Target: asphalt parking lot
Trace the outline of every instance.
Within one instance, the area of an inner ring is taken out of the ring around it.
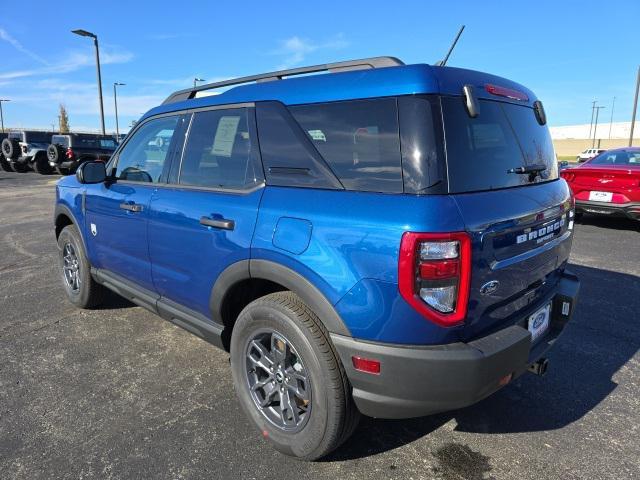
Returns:
[[[308,465],[274,452],[244,418],[233,392],[227,354],[148,312],[113,295],[105,306],[95,311],[79,311],[65,300],[58,276],[52,222],[55,176],[0,173],[0,479],[73,478],[216,478],[447,479],[621,479],[640,478],[640,227],[633,222],[588,218],[576,226],[571,266],[583,282],[576,317],[550,356],[550,372],[544,379],[529,374],[473,407],[441,415],[406,421],[364,420],[352,438],[329,458]]]

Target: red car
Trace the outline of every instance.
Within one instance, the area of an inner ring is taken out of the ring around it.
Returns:
[[[560,174],[569,184],[575,196],[577,214],[585,213],[614,216],[623,216],[633,219],[640,220],[640,147],[629,147],[609,150],[604,152],[576,167],[563,170]]]

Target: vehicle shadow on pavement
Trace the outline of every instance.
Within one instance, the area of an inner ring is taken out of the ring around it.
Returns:
[[[549,353],[549,373],[543,378],[527,373],[494,395],[471,407],[428,417],[406,420],[378,420],[364,418],[354,435],[344,445],[324,460],[333,461],[359,458],[398,448],[430,433],[451,421],[451,430],[482,434],[520,433],[560,429],[584,417],[610,395],[618,386],[613,377],[640,349],[640,325],[637,320],[640,309],[640,277],[616,272],[571,264],[570,269],[578,275],[582,282],[576,314],[557,344]]]
[[[110,290],[107,290],[104,301],[93,309],[98,310],[111,310],[129,308],[136,307],[136,305],[132,302],[114,292]]]
[[[636,231],[640,231],[640,221],[617,217],[596,216],[594,215],[584,214],[577,223],[587,225],[591,225],[603,228],[619,230]]]

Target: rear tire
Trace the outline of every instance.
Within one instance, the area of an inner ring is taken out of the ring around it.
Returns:
[[[59,267],[62,280],[68,299],[75,305],[84,309],[91,308],[101,304],[104,300],[106,291],[104,287],[93,280],[90,273],[90,266],[80,234],[75,225],[69,225],[62,230],[58,238]]]
[[[240,314],[233,330],[231,341],[231,365],[236,392],[243,410],[252,422],[280,453],[311,461],[323,457],[341,445],[355,430],[360,416],[351,396],[351,388],[336,351],[323,324],[315,314],[298,296],[291,292],[277,292],[258,299],[248,305]],[[264,365],[270,365],[274,368],[269,370]]]
[[[48,159],[46,152],[40,152],[35,155],[35,159],[32,163],[32,167],[35,172],[44,175],[48,175],[52,173],[53,169],[49,164]]]

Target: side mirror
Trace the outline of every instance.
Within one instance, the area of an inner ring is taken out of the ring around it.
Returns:
[[[95,184],[104,182],[106,179],[106,167],[104,162],[96,161],[84,162],[79,166],[76,172],[76,179],[82,184]]]

